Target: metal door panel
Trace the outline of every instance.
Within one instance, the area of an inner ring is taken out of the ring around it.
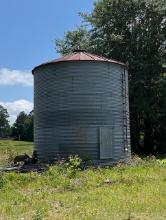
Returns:
[[[101,127],[100,130],[100,159],[107,159],[112,158],[113,150],[113,130],[111,126],[104,126],[106,127]]]

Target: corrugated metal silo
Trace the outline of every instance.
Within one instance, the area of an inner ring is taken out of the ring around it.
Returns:
[[[35,149],[40,161],[51,161],[59,157],[67,157],[73,154],[77,154],[82,157],[88,157],[94,160],[109,160],[113,161],[126,160],[130,157],[131,152],[130,147],[129,109],[128,92],[128,74],[126,65],[117,61],[90,54],[84,51],[75,51],[73,53],[56,60],[39,65],[33,69],[34,79],[34,133]]]

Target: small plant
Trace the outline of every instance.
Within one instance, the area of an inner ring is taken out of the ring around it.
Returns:
[[[0,189],[2,189],[4,185],[4,177],[3,173],[0,173]]]
[[[36,211],[36,213],[32,216],[32,220],[43,220],[43,216],[41,212],[40,211]]]
[[[82,160],[78,155],[73,155],[75,156],[70,155],[72,156],[69,156],[69,160],[67,164],[66,162],[67,168],[67,173],[70,178],[74,178],[76,175],[77,171],[81,170],[80,169],[81,164]]]
[[[15,156],[17,155],[15,151],[12,149],[8,147],[6,148],[7,160],[8,165],[9,164],[13,163]]]

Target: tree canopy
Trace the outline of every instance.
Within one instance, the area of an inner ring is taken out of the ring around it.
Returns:
[[[137,152],[150,153],[157,152],[161,153],[166,151],[166,68],[166,0],[100,0],[94,3],[94,8],[92,12],[88,14],[80,13],[86,26],[77,28],[76,30],[67,32],[63,39],[56,41],[56,45],[57,51],[63,54],[70,52],[74,49],[85,49],[90,52],[110,58],[129,63],[130,112],[131,122],[131,129],[132,149]]]
[[[67,54],[73,51],[73,50],[77,50],[83,48],[88,48],[90,47],[89,42],[89,33],[86,29],[86,28],[82,26],[77,29],[78,30],[72,31],[70,31],[66,33],[66,35],[65,39],[61,40],[56,40],[56,46],[57,52],[63,54]]]
[[[1,104],[0,106],[0,138],[4,138],[8,137],[8,136],[10,132],[10,127],[8,119],[9,115],[6,108],[4,108]]]
[[[20,112],[19,115],[18,115],[16,120],[11,129],[12,131],[12,135],[11,133],[12,137],[13,137],[19,140],[33,141],[33,111],[32,111],[28,114],[27,114],[24,112]]]

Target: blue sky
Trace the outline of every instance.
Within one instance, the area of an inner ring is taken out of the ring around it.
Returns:
[[[11,116],[9,121],[13,122],[21,109],[28,112],[33,108],[33,82],[31,74],[33,67],[45,61],[53,59],[59,56],[55,50],[55,39],[59,39],[63,37],[65,32],[69,30],[73,30],[81,24],[81,19],[78,15],[79,12],[90,12],[92,9],[94,0],[84,0],[82,1],[76,0],[12,0],[0,0],[0,104],[6,107]]]

